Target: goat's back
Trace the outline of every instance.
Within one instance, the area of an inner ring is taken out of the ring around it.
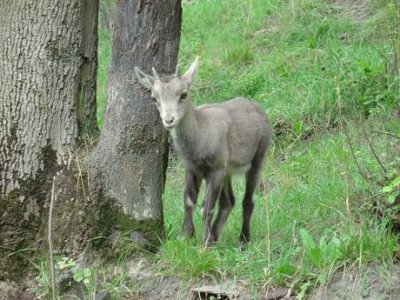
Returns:
[[[197,110],[207,115],[209,124],[216,127],[221,126],[226,127],[226,143],[229,154],[228,163],[230,169],[236,169],[246,167],[250,164],[260,147],[264,147],[264,153],[271,140],[272,130],[265,112],[257,103],[244,98],[234,98],[236,99],[214,104],[207,104],[199,106]],[[214,135],[212,131],[216,132],[225,132],[219,128],[215,128],[215,131],[210,127],[209,134]]]

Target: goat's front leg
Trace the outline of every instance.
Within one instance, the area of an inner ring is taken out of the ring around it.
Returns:
[[[202,178],[189,171],[186,171],[185,179],[184,202],[185,213],[182,228],[182,233],[188,237],[192,237],[194,235],[193,212],[197,199],[202,179]]]
[[[212,218],[214,213],[214,209],[217,199],[218,199],[223,185],[225,172],[221,170],[217,170],[210,173],[206,178],[206,189],[205,198],[202,205],[202,210],[203,232],[203,242],[204,246],[211,246],[216,240],[212,234],[211,227]]]

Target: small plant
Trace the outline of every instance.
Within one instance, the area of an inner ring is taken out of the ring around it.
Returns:
[[[84,292],[88,295],[92,295],[95,291],[95,280],[94,273],[95,275],[94,269],[86,267],[79,267],[73,259],[67,257],[63,257],[58,261],[56,263],[56,269],[58,273],[65,272],[69,273],[71,276],[73,281],[68,283],[71,285],[78,283],[83,285]]]
[[[314,268],[318,269],[319,273],[318,277],[318,281],[322,284],[326,284],[333,271],[335,271],[335,266],[338,261],[342,258],[341,247],[341,241],[335,236],[329,239],[325,236],[321,237],[318,246],[314,241],[310,233],[305,229],[301,228],[299,232],[306,256],[311,262]]]
[[[381,190],[386,196],[386,199],[389,205],[392,205],[395,204],[397,200],[398,201],[400,202],[400,196],[399,198],[400,192],[400,176],[397,176],[388,184],[384,186]],[[400,203],[398,203],[396,204],[400,204]]]
[[[291,283],[292,277],[298,270],[298,268],[292,264],[286,259],[284,259],[280,261],[274,263],[271,274],[271,277],[275,280],[273,281],[279,284],[283,284],[287,285]]]
[[[397,176],[387,184],[382,187],[381,191],[386,202],[384,206],[387,210],[385,211],[387,215],[390,219],[392,224],[393,229],[397,232],[400,230],[400,176]]]
[[[48,272],[48,268],[47,264],[45,260],[42,260],[38,265],[38,271],[39,273],[36,279],[37,283],[37,285],[32,289],[32,293],[40,299],[46,299],[46,298],[50,299],[52,292],[51,283],[51,279]]]
[[[66,257],[59,257],[55,263],[56,280],[58,285],[65,285],[60,288],[64,289],[78,284],[82,284],[82,292],[89,297],[95,292],[95,272],[93,268],[82,267],[78,267],[76,263],[73,259]],[[47,262],[43,260],[39,264],[39,273],[36,279],[37,281],[37,287],[32,291],[41,299],[51,299],[51,281],[48,272]]]
[[[347,133],[347,142],[352,153],[353,159],[364,183],[364,191],[371,195],[361,206],[365,210],[373,213],[383,220],[387,218],[390,220],[388,225],[392,227],[396,231],[400,230],[400,177],[399,173],[400,161],[399,157],[400,151],[400,138],[394,133],[397,128],[395,124],[391,131],[380,131],[374,130],[374,133],[367,131],[363,123],[361,133],[368,146],[369,152],[363,151],[359,149],[355,149],[353,143]],[[386,139],[385,143],[377,144],[376,140],[380,135],[384,135]]]

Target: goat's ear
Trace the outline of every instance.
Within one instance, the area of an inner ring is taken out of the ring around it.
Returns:
[[[145,73],[137,67],[134,68],[136,75],[136,76],[140,83],[145,87],[149,89],[151,89],[153,85],[155,80],[154,77]]]
[[[196,56],[195,60],[190,67],[182,77],[186,82],[190,85],[197,71],[199,64],[199,58],[200,57]]]

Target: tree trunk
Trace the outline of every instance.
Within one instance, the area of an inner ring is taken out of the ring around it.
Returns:
[[[0,280],[17,279],[25,275],[33,254],[40,254],[46,244],[48,210],[53,180],[55,184],[55,198],[53,232],[54,248],[64,255],[72,256],[88,245],[90,238],[109,235],[115,230],[144,230],[148,239],[155,241],[162,232],[162,212],[161,199],[163,176],[166,165],[166,134],[162,129],[156,109],[149,100],[149,96],[133,78],[133,67],[137,65],[149,72],[152,65],[165,74],[173,72],[176,64],[180,31],[181,13],[180,0],[159,1],[158,5],[150,1],[119,1],[114,34],[112,66],[109,77],[108,103],[102,132],[95,150],[90,154],[91,147],[83,137],[90,136],[97,130],[95,123],[95,87],[98,0],[53,0],[21,1],[1,0],[0,5],[0,233]]]
[[[93,38],[97,32],[97,20],[98,0],[19,1],[1,0],[0,5],[0,180],[0,280],[14,278],[25,274],[20,267],[28,262],[22,258],[27,257],[42,245],[41,241],[45,239],[47,210],[53,178],[56,183],[56,194],[58,198],[56,202],[55,217],[59,222],[55,227],[55,243],[60,247],[68,245],[73,248],[78,239],[84,238],[88,223],[82,219],[84,214],[88,212],[89,200],[83,197],[85,192],[80,166],[75,160],[80,146],[80,134],[95,131],[95,82],[97,38]]]
[[[79,135],[82,137],[91,136],[97,129],[96,96],[96,82],[97,62],[98,26],[99,0],[81,0],[82,6],[81,18],[82,38],[82,48],[81,52],[83,60],[81,70],[81,86],[77,109],[78,115],[78,129],[80,130]]]
[[[113,50],[110,70],[108,77],[108,93],[103,125],[98,144],[91,158],[91,173],[94,178],[101,196],[114,201],[120,208],[120,212],[129,218],[125,220],[122,230],[138,230],[144,232],[146,238],[152,242],[157,241],[162,234],[162,207],[161,198],[167,159],[167,135],[163,128],[155,105],[149,100],[150,94],[142,88],[134,77],[134,67],[138,66],[143,70],[149,72],[153,66],[161,73],[170,74],[174,72],[177,61],[181,22],[181,0],[150,1],[136,0],[119,0],[117,4],[113,35]]]

